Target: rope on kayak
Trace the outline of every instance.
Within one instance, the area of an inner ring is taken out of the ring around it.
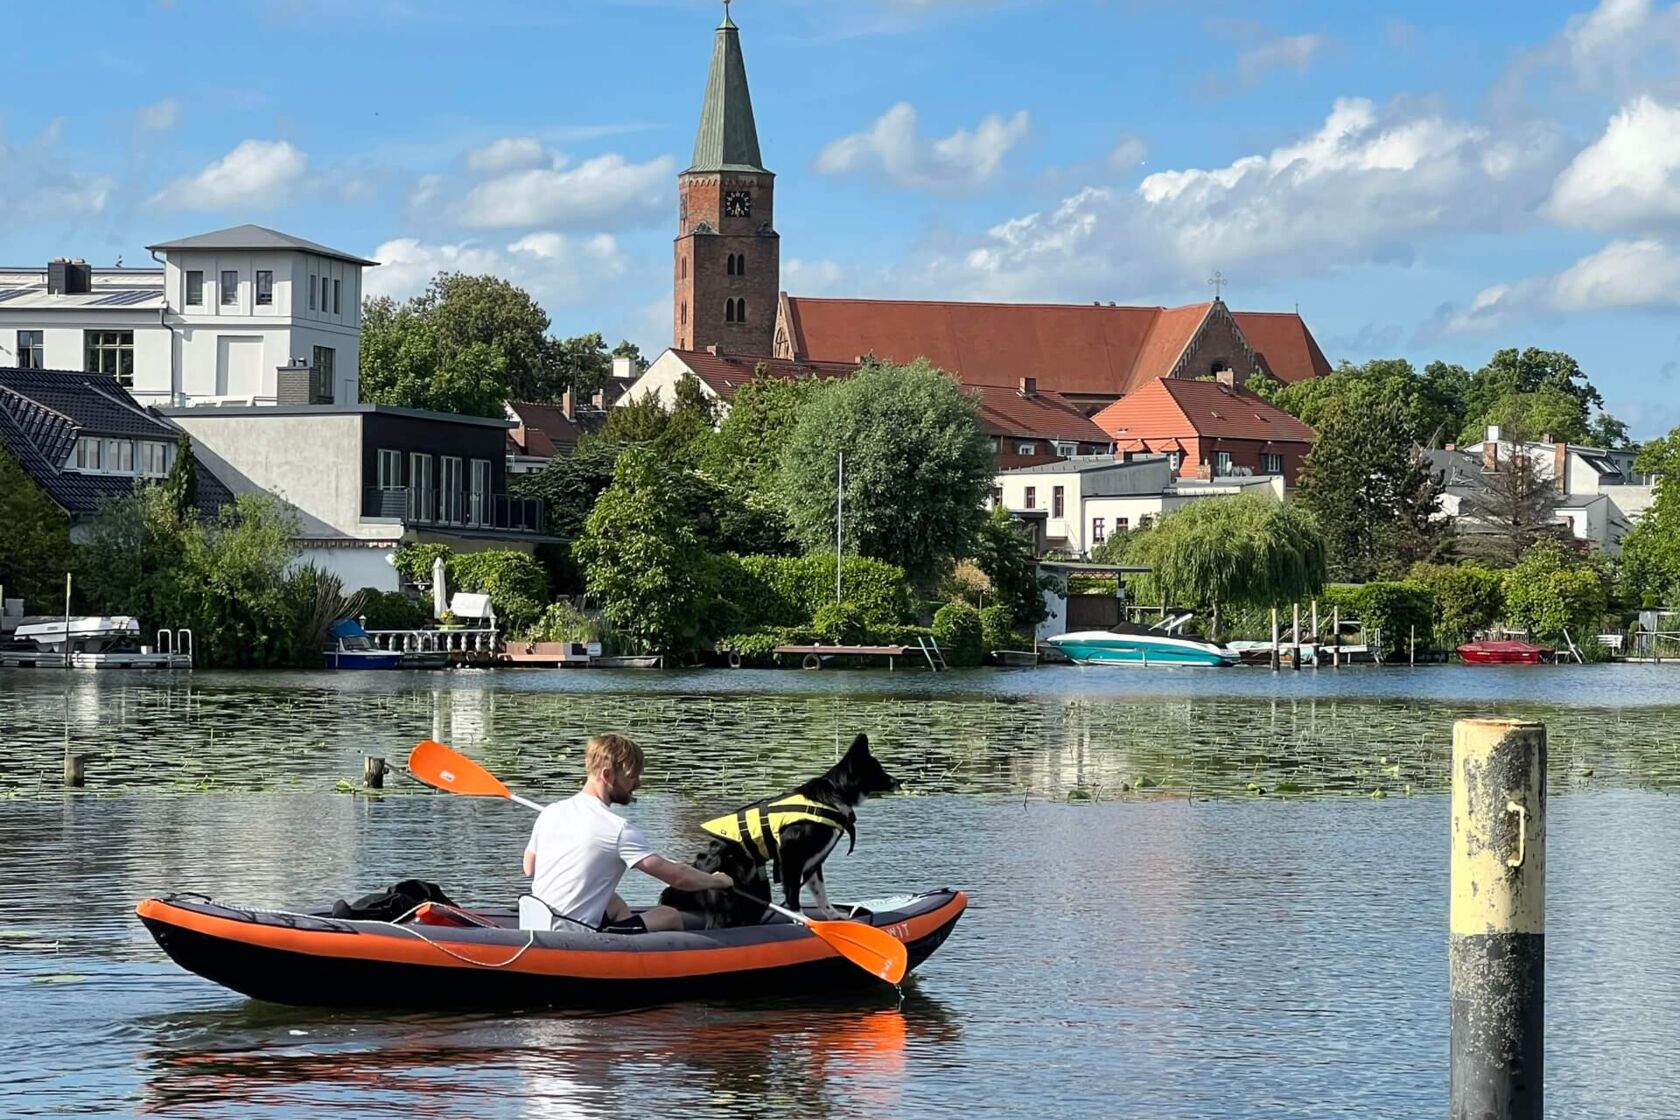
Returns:
[[[527,931],[527,942],[505,960],[498,962],[483,962],[456,952],[445,945],[428,937],[412,926],[398,924],[414,915],[426,903],[422,902],[392,921],[357,919],[368,924],[385,925],[414,936],[449,956],[470,965],[488,968],[504,968],[514,963],[535,945],[535,931]],[[314,921],[322,921],[317,916],[284,911],[262,910],[252,910],[247,912],[291,919],[285,923],[296,928],[296,918],[304,918]]]

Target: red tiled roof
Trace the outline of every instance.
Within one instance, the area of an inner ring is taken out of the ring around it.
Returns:
[[[1016,389],[981,385],[969,391],[979,396],[982,427],[989,435],[1102,444],[1111,443],[1110,437],[1080,410],[1058,394],[1040,391],[1029,397],[1023,395]]]
[[[1233,312],[1233,318],[1261,360],[1261,364],[1273,378],[1292,383],[1313,376],[1328,376],[1332,371],[1332,367],[1304,322],[1297,313]]]
[[[853,362],[866,354],[901,363],[923,357],[972,385],[1015,386],[1021,376],[1036,376],[1044,388],[1065,394],[1117,396],[1170,372],[1212,305],[1204,303],[1175,308],[1064,304],[1028,304],[832,299],[789,296],[785,301],[792,352],[811,362]],[[1233,314],[1246,335],[1252,322],[1258,334],[1248,337],[1272,375],[1291,382],[1330,372],[1328,364],[1298,314],[1242,313]]]
[[[576,445],[581,432],[577,424],[566,416],[563,410],[555,405],[527,402],[509,402],[508,407],[514,414],[517,426],[510,432],[510,438],[527,456],[552,457],[559,453],[558,445]]]
[[[749,355],[715,354],[707,350],[677,350],[672,350],[695,375],[725,402],[730,401],[738,388],[753,379],[761,365],[768,376],[789,380],[804,377],[848,377],[857,371],[858,364],[854,362],[828,362],[800,361]]]
[[[1092,420],[1116,440],[1147,440],[1191,436],[1295,443],[1316,441],[1316,433],[1304,423],[1248,390],[1231,388],[1214,381],[1163,378],[1151,382],[1099,412]]]

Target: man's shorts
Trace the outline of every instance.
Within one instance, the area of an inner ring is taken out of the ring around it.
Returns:
[[[607,921],[598,927],[599,932],[627,934],[646,933],[647,929],[643,916],[638,915],[633,915],[615,922]]]

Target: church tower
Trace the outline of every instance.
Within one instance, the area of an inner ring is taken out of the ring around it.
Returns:
[[[779,237],[773,226],[774,175],[763,167],[737,26],[731,21],[726,4],[724,19],[717,31],[691,167],[679,174],[679,228],[674,250],[673,347],[694,350],[718,344],[726,353],[771,356],[779,287]]]

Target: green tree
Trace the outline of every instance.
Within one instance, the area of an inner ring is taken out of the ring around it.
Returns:
[[[1274,402],[1315,428],[1321,427],[1336,410],[1383,409],[1403,417],[1407,441],[1433,447],[1452,437],[1462,424],[1464,370],[1435,362],[1421,375],[1404,359],[1373,359],[1359,366],[1345,362],[1330,376],[1301,381],[1276,390]]]
[[[638,375],[646,371],[650,364],[645,358],[637,345],[629,340],[623,340],[611,351],[611,358],[630,358],[632,371]]]
[[[1039,576],[1030,538],[1025,528],[1000,506],[996,506],[982,523],[976,537],[972,558],[990,582],[997,600],[1006,606],[1013,624],[1034,625],[1047,617],[1043,594],[1045,579]]]
[[[161,486],[178,521],[184,521],[198,516],[198,481],[196,465],[190,436],[184,432],[178,438],[174,461]]]
[[[831,547],[835,534],[835,501],[839,455],[845,454],[845,543],[848,550],[899,564],[916,580],[929,581],[945,561],[971,553],[995,465],[992,444],[978,426],[978,405],[952,379],[922,359],[908,366],[868,364],[853,377],[827,384],[804,405],[782,454],[780,485],[792,535],[811,551]]]
[[[500,359],[500,377],[508,396],[518,400],[543,401],[556,400],[562,388],[551,360],[548,316],[528,292],[497,276],[441,272],[411,305],[436,333],[442,346],[441,359],[448,364],[459,352],[482,346],[478,353],[494,352]]]
[[[1415,431],[1400,402],[1390,399],[1365,405],[1351,399],[1330,410],[1320,423],[1318,440],[1307,457],[1298,489],[1298,500],[1315,515],[1328,551],[1330,571],[1337,580],[1363,583],[1383,574],[1397,574],[1418,560],[1431,558],[1439,549],[1447,528],[1435,517],[1442,485],[1411,438]]]
[[[61,599],[65,573],[72,569],[72,555],[66,515],[4,449],[0,449],[0,524],[6,528],[0,534],[0,582],[6,597],[21,597],[40,606]]]
[[[1628,426],[1608,413],[1600,412],[1594,419],[1587,432],[1586,441],[1591,446],[1612,450],[1628,449],[1634,446]]]
[[[1583,438],[1591,411],[1602,406],[1602,397],[1573,357],[1561,351],[1548,351],[1532,347],[1521,350],[1510,348],[1498,350],[1486,364],[1471,377],[1466,393],[1462,442],[1481,441],[1486,424],[1503,422],[1496,415],[1515,421],[1524,438],[1537,438],[1548,429],[1559,439]],[[1541,400],[1505,400],[1509,397],[1537,394],[1544,390],[1553,390]],[[1555,393],[1570,398],[1569,404],[1561,403]],[[1525,429],[1538,424],[1531,433]]]
[[[618,351],[609,352],[599,331],[562,340],[550,340],[549,358],[556,387],[555,396],[569,387],[577,401],[587,401],[603,388],[611,378],[613,357]],[[620,343],[620,349],[629,343]]]
[[[981,612],[967,603],[951,602],[943,605],[935,613],[932,620],[933,637],[948,663],[953,667],[970,667],[979,665],[987,651],[983,646],[984,630]]]
[[[1585,408],[1574,396],[1554,386],[1547,385],[1530,392],[1517,391],[1507,392],[1494,400],[1476,423],[1467,426],[1461,435],[1463,442],[1472,443],[1483,440],[1487,426],[1498,425],[1502,440],[1520,442],[1539,442],[1547,439],[1579,443],[1588,439],[1590,429]]]
[[[1675,428],[1667,436],[1644,444],[1636,461],[1636,470],[1656,476],[1654,502],[1622,542],[1621,583],[1624,596],[1634,603],[1654,606],[1680,604],[1680,428]]]
[[[1411,570],[1407,579],[1430,590],[1434,597],[1434,629],[1440,642],[1454,647],[1489,629],[1503,616],[1505,604],[1503,573],[1473,563],[1455,564],[1418,563]]]
[[[361,399],[366,402],[469,415],[503,417],[507,398],[520,396],[510,389],[506,354],[492,344],[474,340],[465,342],[451,341],[420,301],[424,296],[400,306],[386,296],[367,301],[364,310],[360,355]]]
[[[599,496],[612,483],[615,464],[626,444],[587,433],[579,442],[572,455],[555,457],[539,472],[513,476],[510,480],[510,491],[521,497],[539,498],[544,501],[548,531],[567,540],[575,540],[583,531],[585,521]],[[613,416],[624,410],[615,408]]]
[[[697,536],[682,499],[677,472],[649,447],[629,447],[618,457],[612,485],[599,497],[574,548],[590,595],[599,600],[609,621],[644,648],[679,655],[697,651],[714,635],[709,628],[718,621],[715,564]]]
[[[1213,610],[1268,606],[1310,599],[1323,585],[1326,570],[1325,543],[1313,515],[1299,504],[1252,496],[1201,499],[1158,520],[1149,530],[1142,532],[1128,550],[1127,562],[1152,569],[1137,585],[1142,598]]]
[[[1505,587],[1507,620],[1537,637],[1553,641],[1565,638],[1565,631],[1578,640],[1584,635],[1596,632],[1608,604],[1607,581],[1598,566],[1581,558],[1570,548],[1555,539],[1540,539],[1529,549],[1516,566],[1506,573]]]
[[[768,375],[761,362],[752,379],[737,389],[708,454],[707,469],[721,480],[764,494],[776,494],[779,484],[780,461],[784,447],[797,424],[801,410],[823,383],[814,378],[783,379]]]

